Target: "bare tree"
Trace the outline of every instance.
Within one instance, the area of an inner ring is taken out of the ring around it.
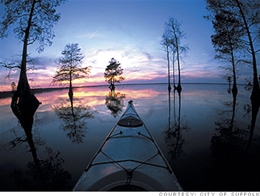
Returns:
[[[173,64],[174,66],[174,61],[177,60],[178,70],[178,83],[177,87],[175,87],[176,90],[180,92],[182,91],[181,82],[181,62],[180,64],[181,58],[181,54],[185,54],[188,50],[189,49],[188,46],[184,45],[181,44],[181,40],[186,37],[183,31],[181,31],[181,23],[180,23],[174,18],[172,17],[171,16],[165,26],[165,32],[167,32],[168,33],[164,33],[167,37],[163,39],[168,42],[170,49],[171,47],[173,58]],[[176,59],[175,57],[176,55]]]

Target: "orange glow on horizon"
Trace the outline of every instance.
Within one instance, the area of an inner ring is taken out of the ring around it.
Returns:
[[[78,88],[74,89],[73,93],[74,101],[74,106],[80,105],[81,106],[90,106],[94,111],[96,107],[101,107],[105,106],[106,97],[111,96],[110,91],[108,87],[85,87],[83,88]],[[63,89],[61,90],[57,90],[41,93],[36,93],[35,95],[40,102],[42,102],[37,111],[40,112],[51,110],[53,106],[58,106],[62,103],[65,103],[66,106],[70,104],[68,93],[68,89]],[[146,98],[156,97],[156,96],[160,95],[160,92],[149,88],[145,89],[141,88],[140,89],[136,88],[132,88],[116,87],[115,94],[125,95],[124,99],[125,103],[131,99],[133,100],[137,99]],[[0,99],[1,105],[8,105],[8,109],[11,102],[11,97],[9,97],[4,99]]]
[[[165,67],[165,73],[161,71],[162,72],[157,72],[152,70],[146,71],[142,70],[138,71],[131,71],[131,69],[124,69],[123,77],[126,79],[121,82],[121,84],[128,83],[140,83],[142,80],[144,83],[156,81],[156,79],[160,79],[160,81],[167,82],[167,72],[166,74],[167,69]],[[45,75],[40,75],[41,71],[37,69],[38,74],[34,75],[33,73],[28,74],[28,79],[34,79],[29,81],[30,86],[32,89],[39,88],[45,88],[64,87],[68,87],[68,82],[63,84],[52,84],[53,71],[48,72],[46,70],[42,72]],[[103,72],[97,72],[93,70],[95,74],[91,74],[88,78],[77,79],[72,81],[73,87],[90,86],[105,85],[109,84],[105,80]],[[192,80],[201,79],[201,80],[209,78],[219,78],[218,74],[214,72],[208,74],[206,71],[202,70],[193,71],[183,70],[181,74],[182,78],[182,82],[185,82],[185,79]],[[16,80],[10,79],[3,82],[0,87],[0,92],[7,91],[11,91],[11,83],[14,81],[17,85],[18,81],[18,77]],[[176,79],[178,78],[176,75]]]
[[[90,77],[88,78],[77,79],[72,81],[72,85],[75,87],[80,86],[87,86],[104,85],[108,84],[105,80],[103,73],[102,74],[90,75]],[[29,81],[30,86],[32,89],[37,88],[45,88],[62,87],[60,86],[68,87],[69,82],[62,84],[52,84],[52,78],[50,77],[45,77],[39,76],[33,79],[33,81]],[[138,81],[142,80],[144,81],[148,80],[151,81],[155,78],[157,77],[161,77],[161,75],[155,73],[137,72],[131,72],[127,74],[123,74],[123,76],[126,79],[121,82],[122,84],[126,81],[127,82],[131,81],[131,83],[133,83],[138,80]],[[12,81],[10,80],[3,85],[3,83],[0,88],[0,92],[6,91],[10,91],[11,89],[11,85]],[[17,84],[19,82],[13,81]]]

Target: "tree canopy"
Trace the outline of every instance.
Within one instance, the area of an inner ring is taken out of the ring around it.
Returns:
[[[231,17],[235,21],[235,25],[238,24],[236,28],[240,28],[242,33],[239,36],[237,33],[234,35],[229,34],[236,43],[237,40],[241,46],[242,44],[245,55],[244,56],[244,62],[250,62],[252,66],[253,70],[253,88],[251,96],[251,100],[255,99],[255,102],[259,102],[260,94],[257,65],[256,53],[260,51],[260,1],[258,0],[207,0],[207,9],[212,13],[205,17],[212,20],[216,16],[220,17],[227,16]],[[233,38],[236,37],[236,40]]]
[[[30,88],[27,77],[28,49],[28,45],[34,44],[37,40],[39,43],[38,52],[42,52],[45,46],[52,44],[52,40],[55,36],[52,30],[53,26],[57,23],[60,18],[60,14],[55,12],[57,7],[67,0],[26,0],[28,1],[18,0],[13,1],[7,0],[3,0],[4,8],[4,14],[2,19],[0,23],[0,39],[8,36],[9,31],[8,31],[11,27],[15,36],[23,42],[22,56],[21,63],[13,66],[9,66],[8,68],[16,67],[20,68],[20,75],[17,90],[21,95],[25,92],[31,93]],[[1,63],[5,65],[10,65],[10,63]]]
[[[0,37],[2,38],[8,36],[8,29],[14,26],[13,31],[17,38],[24,42],[28,45],[32,44],[36,41],[40,42],[39,43],[38,51],[40,52],[44,50],[44,46],[51,45],[53,39],[55,35],[52,30],[53,26],[57,23],[60,18],[60,14],[56,12],[56,7],[59,6],[67,0],[26,0],[28,1],[20,0],[11,1],[9,0],[4,0],[5,12],[0,24],[1,25],[0,32]]]
[[[235,17],[233,15],[230,11],[225,10],[221,10],[220,12],[215,15],[212,21],[214,29],[215,29],[215,34],[211,36],[211,39],[215,49],[217,53],[215,57],[215,58],[223,60],[225,63],[225,65],[228,61],[228,65],[223,67],[224,69],[229,71],[227,77],[230,77],[230,72],[231,70],[233,81],[233,86],[232,90],[234,97],[237,93],[237,86],[236,82],[237,76],[237,68],[241,54],[241,50],[243,49],[243,45],[241,41],[241,37],[244,33],[244,29],[241,27],[242,25],[240,21]],[[229,65],[230,63],[231,67],[230,69]]]
[[[119,83],[125,79],[122,75],[123,74],[123,70],[120,63],[115,59],[113,58],[109,61],[109,65],[107,65],[107,66],[104,73],[105,81],[109,83],[110,85],[111,90],[113,90],[115,88],[114,85],[115,83]]]
[[[85,56],[84,55],[81,51],[81,48],[80,48],[78,43],[70,43],[72,44],[67,44],[62,52],[61,51],[62,56],[58,59],[58,63],[61,65],[53,78],[53,83],[69,83],[74,80],[83,78],[87,78],[89,76],[91,67],[87,66],[88,67],[82,67],[83,60]]]

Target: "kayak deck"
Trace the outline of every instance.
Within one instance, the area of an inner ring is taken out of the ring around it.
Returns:
[[[163,190],[182,190],[171,168],[151,135],[142,120],[138,115],[131,101],[129,101],[129,104],[125,112],[115,126],[111,131],[101,146],[97,153],[96,153],[74,188],[75,191],[82,190],[152,190],[156,191]]]

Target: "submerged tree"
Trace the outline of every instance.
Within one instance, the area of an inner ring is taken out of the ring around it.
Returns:
[[[183,45],[182,46],[181,41],[185,36],[185,35],[183,31],[182,32],[180,26],[182,25],[174,18],[172,17],[171,16],[165,26],[165,32],[163,36],[163,42],[171,48],[172,52],[173,70],[174,68],[174,61],[177,60],[178,70],[178,85],[174,88],[178,90],[177,91],[181,92],[182,89],[181,84],[181,72],[180,74],[181,66],[181,62],[180,64],[181,59],[181,55],[182,53],[186,53],[189,48],[187,47],[189,46]],[[167,54],[168,62],[169,65],[169,59],[168,55],[170,54]],[[169,51],[166,52],[168,53]]]
[[[115,83],[119,83],[125,79],[122,75],[123,74],[123,70],[121,66],[119,65],[121,65],[116,59],[112,58],[110,62],[109,60],[109,65],[107,65],[107,66],[104,73],[105,81],[108,82],[109,86],[109,87],[111,90],[111,91],[115,89]]]
[[[33,121],[33,116],[38,107],[40,103],[37,99],[32,93],[29,85],[26,72],[27,68],[28,46],[35,43],[37,40],[39,43],[38,52],[43,52],[45,45],[51,45],[54,34],[51,28],[59,21],[60,15],[56,13],[56,7],[62,4],[66,0],[29,0],[25,1],[21,0],[11,1],[4,0],[3,2],[5,11],[2,19],[0,25],[0,37],[3,38],[8,35],[8,29],[13,26],[14,34],[23,42],[22,57],[20,65],[19,63],[20,73],[19,80],[17,88],[12,98],[11,108],[14,114],[16,115],[24,129],[30,131]]]
[[[69,96],[71,101],[73,96],[72,85],[72,81],[74,80],[88,77],[88,76],[90,72],[90,67],[81,67],[84,57],[83,53],[81,53],[81,47],[80,49],[77,43],[73,43],[71,44],[67,44],[61,54],[63,55],[62,57],[58,59],[59,64],[61,65],[59,69],[53,78],[53,83],[69,83]]]
[[[231,12],[223,10],[218,13],[217,13],[214,18],[212,22],[215,30],[215,34],[211,36],[211,39],[217,53],[216,57],[215,58],[223,60],[226,62],[230,62],[232,66],[231,70],[230,68],[224,68],[231,71],[232,73],[233,83],[232,92],[234,96],[237,94],[237,71],[236,66],[237,66],[240,55],[239,51],[238,50],[242,48],[242,45],[240,41],[240,37],[241,37],[244,31],[239,20],[233,16]]]
[[[240,37],[240,43],[243,44],[245,53],[249,54],[251,57],[251,59],[243,59],[247,62],[251,62],[253,70],[253,87],[251,95],[251,101],[255,103],[258,111],[260,103],[260,92],[258,79],[257,60],[256,55],[260,50],[256,48],[260,47],[259,43],[260,37],[259,29],[260,27],[260,16],[259,12],[260,8],[260,2],[257,0],[207,0],[207,9],[214,15],[219,14],[220,10],[222,13],[223,11],[228,12],[239,22],[240,27],[244,29],[243,33]]]

